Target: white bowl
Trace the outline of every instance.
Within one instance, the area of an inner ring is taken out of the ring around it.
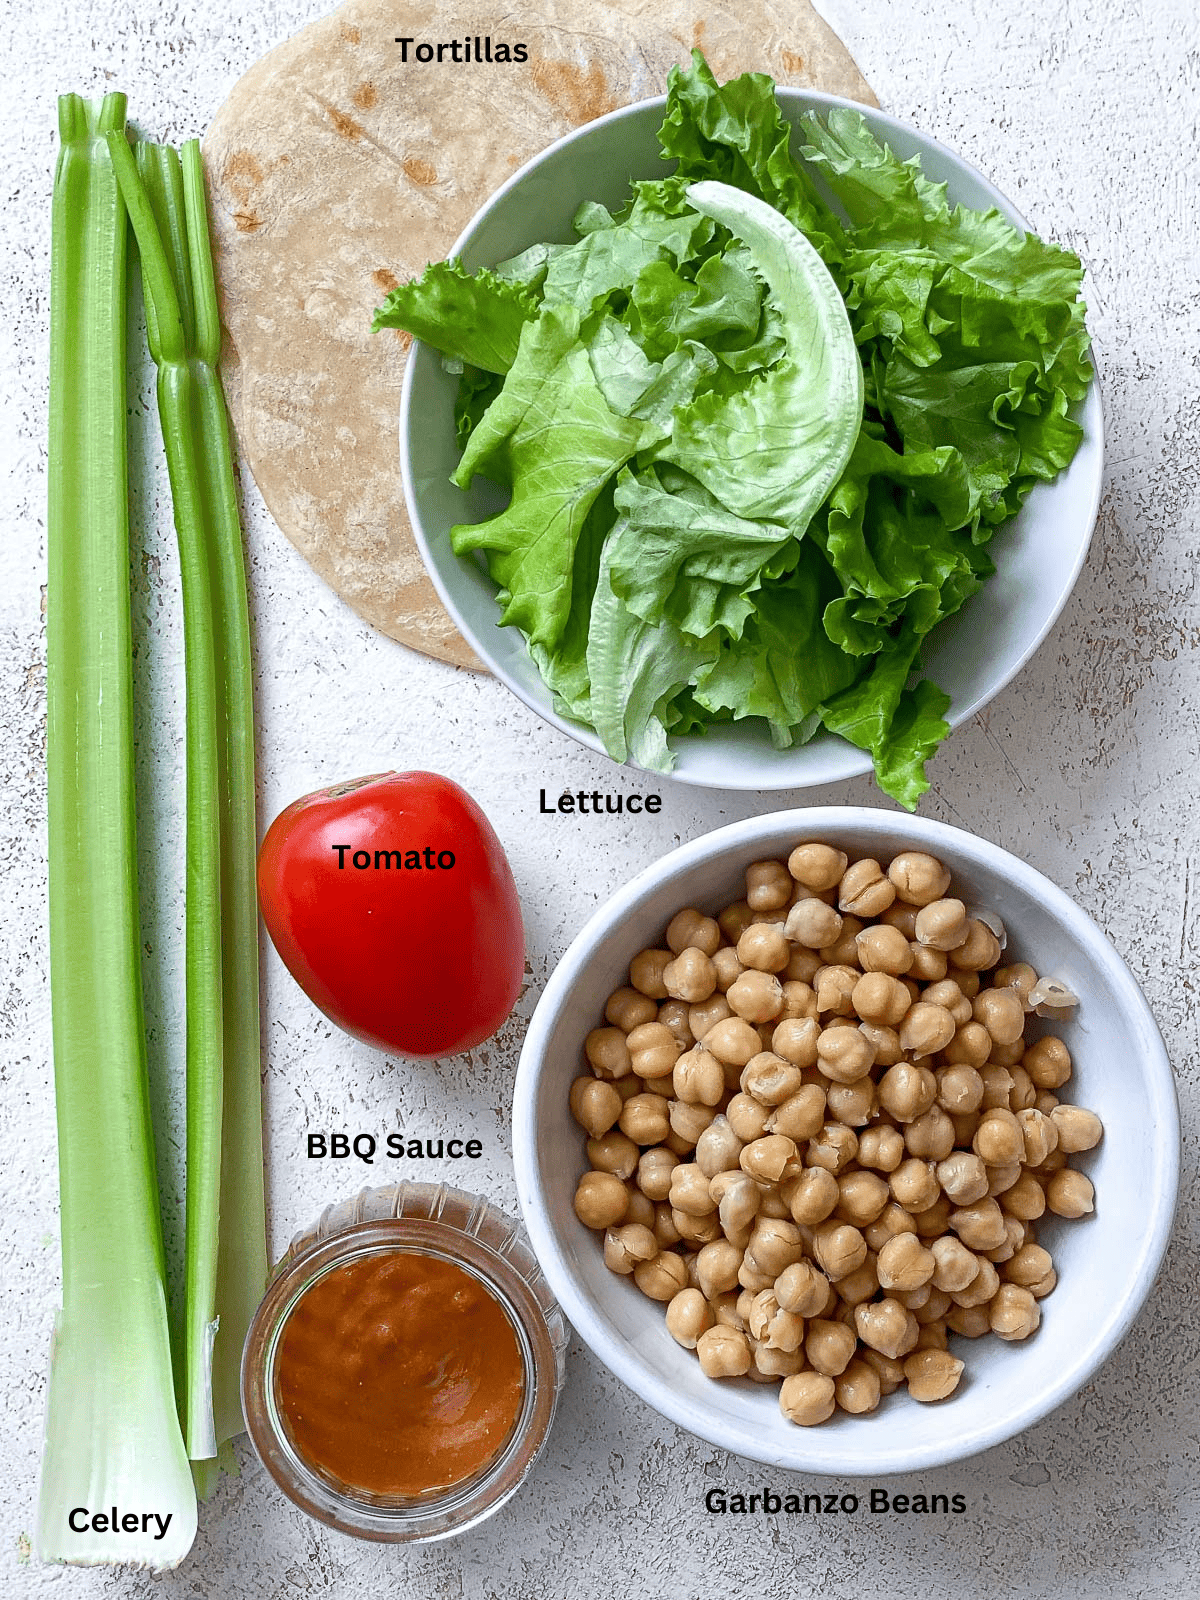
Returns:
[[[1078,413],[1085,437],[1070,467],[1051,484],[1037,484],[1018,516],[999,533],[990,548],[999,570],[961,612],[936,629],[924,651],[926,673],[952,697],[948,720],[955,728],[991,699],[1026,663],[1058,617],[1082,567],[1096,517],[1102,477],[1102,411],[1095,381]],[[604,750],[596,733],[558,714],[517,629],[499,627],[494,585],[481,565],[454,556],[447,533],[456,523],[477,522],[503,508],[507,497],[478,477],[467,492],[449,482],[459,458],[452,419],[458,379],[444,370],[438,352],[417,342],[408,361],[401,404],[401,461],[407,506],[418,545],[437,591],[456,625],[491,671],[539,715],[593,750]],[[581,202],[595,199],[615,210],[627,199],[630,179],[659,178],[671,169],[659,154],[656,136],[666,102],[661,96],[616,111],[564,137],[522,168],[487,201],[452,248],[470,270],[507,259],[537,242],[571,242],[571,220]],[[754,719],[671,741],[678,757],[673,777],[702,786],[755,790],[807,787],[870,771],[871,757],[839,737],[822,732],[807,744],[787,751],[773,749],[765,721]],[[784,116],[795,126],[804,111],[851,105],[902,159],[919,153],[927,177],[947,183],[950,201],[981,210],[995,206],[1017,226],[1028,228],[1018,210],[972,167],[935,140],[874,109],[813,92],[777,89]]]
[[[514,1090],[513,1133],[518,1192],[531,1242],[558,1302],[582,1339],[615,1375],[671,1421],[738,1455],[792,1470],[865,1476],[911,1471],[964,1458],[1011,1437],[1046,1415],[1090,1378],[1125,1335],[1149,1292],[1167,1243],[1178,1187],[1179,1125],[1173,1077],[1156,1024],[1130,972],[1097,925],[1044,876],[993,844],[942,824],[864,808],[813,808],[748,819],[684,845],[635,878],[597,911],[560,961],[531,1020]],[[1051,1026],[1069,1044],[1076,1070],[1062,1097],[1096,1111],[1106,1128],[1098,1149],[1073,1159],[1096,1185],[1095,1215],[1070,1222],[1048,1216],[1037,1223],[1038,1238],[1053,1254],[1059,1285],[1042,1303],[1042,1327],[1026,1342],[954,1339],[967,1367],[957,1392],[944,1403],[920,1404],[899,1390],[866,1417],[844,1415],[809,1430],[789,1424],[779,1411],[777,1387],[705,1379],[694,1355],[679,1347],[665,1329],[664,1308],[604,1266],[599,1236],[577,1221],[571,1200],[586,1161],[583,1136],[567,1109],[569,1084],[582,1069],[584,1036],[601,1021],[607,995],[627,980],[627,962],[641,947],[659,945],[671,914],[689,904],[712,912],[744,894],[742,871],[753,860],[786,855],[798,841],[816,838],[885,862],[903,848],[927,849],[952,869],[957,894],[1000,915],[1010,936],[1005,960],[1028,959],[1040,973],[1062,978],[1080,998],[1075,1021]]]

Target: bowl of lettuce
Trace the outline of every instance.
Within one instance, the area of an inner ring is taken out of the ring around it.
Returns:
[[[1103,425],[1085,329],[1079,258],[1030,234],[1016,209],[957,155],[885,114],[750,74],[719,86],[700,55],[672,73],[668,95],[619,110],[565,137],[514,175],[478,213],[447,260],[391,292],[375,321],[416,335],[401,402],[401,454],[407,506],[427,568],[454,621],[494,673],[546,720],[614,759],[701,785],[760,790],[806,787],[875,770],[878,786],[910,810],[928,786],[924,765],[950,731],[988,701],[1029,659],[1058,616],[1082,565],[1099,503]]]

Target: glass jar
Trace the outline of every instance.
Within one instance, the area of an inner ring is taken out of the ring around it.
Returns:
[[[452,1536],[478,1524],[508,1500],[528,1475],[547,1438],[563,1379],[568,1329],[519,1223],[477,1196],[443,1185],[404,1182],[391,1186],[365,1189],[353,1199],[328,1207],[314,1226],[297,1235],[275,1270],[248,1332],[242,1363],[242,1401],[248,1432],[262,1463],[284,1493],[311,1516],[345,1533],[381,1542],[430,1541]],[[304,1294],[327,1272],[362,1258],[397,1251],[425,1255],[454,1265],[474,1277],[500,1305],[512,1327],[520,1353],[524,1382],[520,1408],[505,1444],[471,1476],[455,1484],[410,1495],[379,1494],[342,1482],[302,1456],[291,1439],[279,1393],[278,1363],[287,1321]]]

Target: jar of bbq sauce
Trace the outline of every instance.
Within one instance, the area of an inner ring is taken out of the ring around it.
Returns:
[[[251,1442],[277,1485],[307,1513],[343,1532],[382,1542],[431,1541],[467,1530],[498,1509],[526,1479],[548,1435],[563,1377],[568,1330],[520,1225],[479,1197],[446,1186],[405,1183],[362,1191],[355,1199],[327,1208],[315,1225],[297,1236],[277,1267],[249,1330],[242,1365],[242,1402]]]

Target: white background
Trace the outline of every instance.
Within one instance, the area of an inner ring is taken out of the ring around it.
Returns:
[[[1029,667],[936,758],[922,811],[1014,849],[1073,895],[1103,924],[1145,988],[1177,1068],[1186,1134],[1179,1220],[1163,1274],[1134,1332],[1090,1386],[1035,1429],[975,1460],[886,1487],[966,1496],[961,1517],[711,1518],[701,1508],[707,1487],[760,1491],[768,1475],[674,1429],[623,1390],[576,1344],[553,1438],[529,1485],[474,1535],[423,1551],[374,1548],[328,1533],[290,1508],[244,1449],[242,1479],[221,1484],[187,1564],[170,1577],[41,1568],[30,1555],[48,1344],[58,1293],[57,1193],[46,979],[44,795],[44,490],[49,197],[58,91],[125,88],[138,121],[172,142],[201,133],[239,73],[322,8],[296,0],[247,7],[228,1],[133,0],[119,7],[61,0],[30,15],[12,0],[0,12],[7,56],[0,317],[6,491],[0,573],[3,922],[0,926],[0,1147],[5,1195],[0,1232],[0,1592],[7,1596],[331,1597],[682,1600],[703,1596],[950,1597],[1192,1597],[1200,1522],[1200,1335],[1196,1157],[1200,614],[1196,591],[1200,498],[1200,225],[1200,36],[1189,0],[1033,0],[1018,8],[984,0],[828,0],[824,7],[887,110],[938,136],[981,168],[1047,234],[1081,253],[1108,423],[1106,486],[1091,555],[1063,617]],[[539,817],[538,789],[651,787],[544,726],[496,683],[425,660],[370,631],[310,573],[245,483],[258,663],[262,821],[319,784],[387,768],[433,767],[461,781],[487,810],[509,853],[525,908],[531,972],[517,1015],[490,1045],[438,1068],[396,1064],[336,1033],[304,1000],[272,955],[266,960],[266,1090],[272,1251],[361,1177],[304,1160],[307,1129],[477,1135],[485,1145],[472,1185],[512,1206],[507,1110],[523,1025],[558,954],[608,890],[681,840],[778,803],[885,803],[866,778],[805,793],[729,796],[666,784],[659,817]],[[177,678],[179,634],[169,509],[154,471],[140,472],[134,522],[147,550],[134,582],[147,838],[146,939],[168,954],[178,947],[182,775]],[[179,1065],[178,976],[151,984],[152,1045],[160,1071]],[[854,1489],[855,1485],[770,1476],[770,1487]],[[375,1166],[361,1180],[446,1174]]]

